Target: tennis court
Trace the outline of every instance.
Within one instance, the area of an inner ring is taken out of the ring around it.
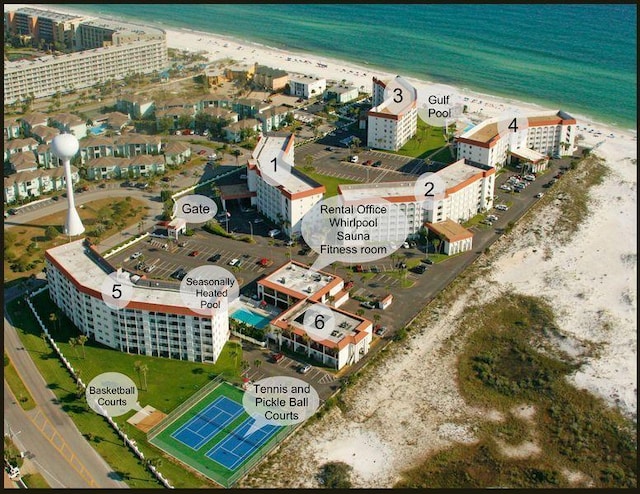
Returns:
[[[246,432],[249,430],[255,421],[252,417],[249,417],[241,424],[229,435],[222,441],[215,446],[205,455],[230,470],[234,470],[273,436],[281,427],[267,424],[255,431],[250,435],[245,437]]]
[[[206,408],[177,430],[171,436],[196,451],[214,436],[221,431],[243,413],[243,406],[224,396],[220,396]]]
[[[244,390],[223,381],[219,381],[207,386],[180,405],[161,422],[149,431],[148,438],[150,443],[216,482],[225,487],[230,487],[249,471],[260,459],[279,443],[293,430],[293,426],[279,426],[267,425],[246,436],[255,420],[247,414],[242,404]]]

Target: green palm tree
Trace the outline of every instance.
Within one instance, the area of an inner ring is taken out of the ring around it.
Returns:
[[[241,363],[241,367],[244,373],[250,368],[250,364],[248,360],[242,360]]]
[[[85,349],[85,344],[88,340],[88,338],[86,335],[82,334],[77,339],[78,344],[80,344],[82,348],[83,358],[83,359],[86,358]]]
[[[260,359],[255,359],[253,363],[257,370],[262,364],[262,360]]]
[[[140,371],[142,374],[144,381],[144,390],[148,390],[147,381],[148,366],[145,364],[144,364],[140,366]]]
[[[141,369],[143,365],[141,361],[138,360],[134,362],[134,369],[138,375],[140,384],[140,387],[142,387],[142,380],[141,373]]]
[[[78,339],[73,337],[69,339],[69,343],[70,347],[74,350],[74,352],[76,355],[76,357],[80,357],[79,356],[77,351]]]

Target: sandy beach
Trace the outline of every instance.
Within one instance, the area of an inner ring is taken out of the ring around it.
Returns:
[[[569,242],[560,244],[548,226],[551,219],[562,213],[562,201],[549,202],[491,248],[493,255],[484,278],[471,286],[448,308],[415,333],[405,350],[393,353],[367,380],[347,392],[348,414],[334,408],[313,426],[303,429],[244,485],[266,487],[317,487],[316,475],[320,466],[329,461],[343,461],[352,466],[355,487],[392,487],[402,472],[429,454],[455,442],[474,441],[473,427],[481,420],[500,420],[499,412],[477,409],[460,398],[456,382],[456,352],[446,341],[455,333],[466,306],[491,301],[507,290],[544,297],[553,304],[560,329],[577,340],[597,344],[602,350],[570,378],[576,386],[588,389],[628,416],[637,417],[637,152],[636,131],[612,128],[577,114],[580,145],[592,147],[611,170],[604,182],[593,188],[589,215]],[[168,47],[206,53],[211,62],[227,58],[340,81],[344,80],[369,93],[373,76],[384,79],[396,76],[337,60],[281,50],[208,33],[167,30]],[[468,116],[473,122],[514,110],[525,112],[543,109],[537,105],[466,91],[458,90],[469,109]],[[407,78],[421,93],[450,87]],[[42,6],[68,12],[57,6]]]

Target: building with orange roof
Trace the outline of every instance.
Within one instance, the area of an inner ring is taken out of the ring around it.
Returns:
[[[447,220],[437,223],[426,223],[426,227],[432,232],[440,238],[443,243],[443,250],[445,254],[452,255],[471,250],[472,246],[473,233],[457,223],[447,219]]]
[[[356,363],[368,353],[372,338],[372,323],[367,319],[338,308],[347,301],[349,296],[345,288],[343,279],[327,272],[313,270],[307,265],[294,261],[289,261],[264,278],[258,281],[258,295],[264,302],[285,310],[270,322],[270,332],[269,337],[292,351],[303,352],[308,356],[337,369]],[[317,304],[322,304],[331,312],[333,323],[314,328],[313,334],[309,334],[305,328],[304,321],[306,313]]]
[[[396,217],[406,216],[409,227],[409,235],[415,237],[426,222],[437,223],[449,219],[460,222],[465,221],[475,215],[492,207],[495,181],[495,168],[474,164],[462,159],[434,173],[443,190],[434,195],[433,200],[425,203],[422,197],[416,197],[415,181],[373,183],[369,184],[340,184],[337,189],[347,203],[369,199],[383,199],[388,202],[389,214],[381,219],[381,226],[397,224]],[[384,227],[380,233],[384,234]]]
[[[510,162],[513,156],[517,159],[522,159],[522,150],[529,149],[547,157],[557,157],[574,154],[576,148],[576,138],[577,124],[576,119],[562,110],[551,112],[541,112],[526,114],[521,117],[516,118],[515,125],[511,116],[505,120],[498,117],[491,118],[470,129],[456,139],[457,157],[466,159],[489,166],[501,167]]]

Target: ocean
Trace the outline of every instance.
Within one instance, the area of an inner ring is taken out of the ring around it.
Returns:
[[[475,91],[563,109],[624,129],[637,129],[637,6],[629,4],[502,5],[354,4],[242,4],[230,5],[164,4],[69,4],[64,6],[78,11],[109,16],[176,29],[183,28],[226,35],[275,47],[349,61],[405,76],[453,85]]]

